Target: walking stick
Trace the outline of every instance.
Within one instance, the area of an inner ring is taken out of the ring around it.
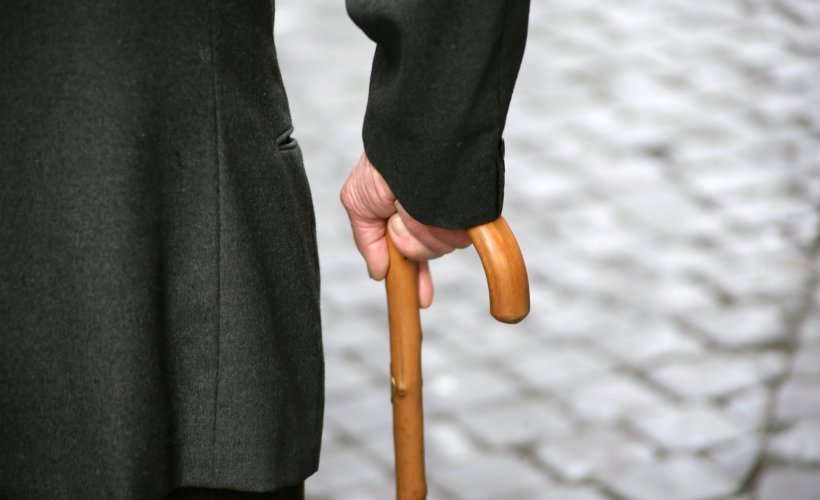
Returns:
[[[417,282],[418,264],[400,255],[388,234],[387,238],[390,255],[390,263],[386,282],[390,333],[391,359],[391,376],[397,496],[398,500],[421,500],[426,498],[427,489],[425,480],[421,369],[421,334]],[[529,313],[529,295],[528,280],[524,261],[514,236],[503,217],[495,221],[469,229],[468,234],[480,257],[488,281],[491,315],[501,322],[517,323]]]

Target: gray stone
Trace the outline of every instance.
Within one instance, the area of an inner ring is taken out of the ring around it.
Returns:
[[[451,370],[431,374],[425,377],[424,384],[424,400],[425,410],[432,412],[451,412],[458,413],[472,411],[476,407],[514,398],[517,393],[516,383],[502,373],[492,372],[484,367],[463,367],[453,366]]]
[[[745,420],[759,427],[763,426],[769,402],[771,398],[771,392],[768,388],[762,387],[755,387],[729,398],[724,408],[728,413],[739,416]]]
[[[389,426],[392,418],[392,414],[389,385],[385,383],[384,387],[368,386],[362,386],[359,393],[354,396],[329,400],[332,410],[327,413],[327,419],[335,425],[340,430],[352,435],[366,435],[374,429],[381,429]]]
[[[744,483],[752,472],[763,454],[762,449],[762,436],[758,433],[750,433],[735,440],[710,451],[707,456],[712,459],[728,477],[734,480],[739,484]]]
[[[325,311],[323,334],[323,340],[326,348],[330,349],[334,352],[351,351],[357,352],[365,348],[376,349],[380,352],[388,352],[388,345],[389,339],[386,329],[386,320],[382,320],[381,315],[375,317],[369,314],[336,314],[331,322],[327,320],[327,311]]]
[[[792,378],[783,385],[776,397],[776,406],[775,417],[782,421],[789,421],[806,418],[820,418],[820,385],[815,379]]]
[[[816,345],[802,345],[795,354],[792,364],[792,373],[797,375],[812,376],[817,380],[820,380],[820,344]]]
[[[701,284],[673,277],[667,277],[647,282],[647,289],[648,295],[644,304],[651,304],[651,310],[671,315],[698,315],[697,311],[714,307],[716,299],[712,291]]]
[[[578,196],[582,188],[578,181],[556,170],[552,170],[539,173],[539,182],[525,182],[521,184],[520,194],[528,198],[533,200],[572,196]]]
[[[328,498],[339,498],[339,492],[355,491],[371,486],[391,483],[393,479],[390,474],[377,463],[373,462],[365,455],[349,448],[336,448],[329,450],[324,450],[319,471],[306,482],[306,492],[309,497],[327,495]]]
[[[626,464],[637,463],[643,464],[652,461],[655,455],[651,447],[613,427],[600,427],[596,426],[563,438],[546,440],[536,451],[540,460],[567,480],[578,481],[597,477],[610,470],[619,469]]]
[[[758,489],[757,500],[817,500],[820,489],[820,474],[815,470],[806,470],[776,467],[768,469],[762,479]]]
[[[452,465],[468,462],[480,454],[476,445],[469,437],[460,425],[446,420],[432,418],[425,421],[425,449],[431,465],[431,470],[439,469],[446,471]]]
[[[769,443],[769,454],[780,460],[795,463],[811,463],[820,464],[820,418],[800,420],[791,427],[772,436]]]
[[[627,193],[650,192],[654,190],[664,190],[666,185],[661,166],[657,160],[643,157],[629,162],[619,162],[611,165],[607,168],[590,169],[588,183],[598,190],[611,193]],[[657,142],[657,135],[648,137],[645,131],[642,135],[639,130],[625,133],[624,142],[643,143],[648,142],[652,143]],[[631,195],[624,200],[626,205],[635,204],[636,200]]]
[[[395,453],[393,437],[393,429],[391,424],[387,422],[382,422],[380,426],[374,427],[366,433],[358,432],[354,434],[348,433],[347,441],[341,445],[352,448],[351,441],[355,444],[355,448],[367,454],[369,458],[375,461],[384,467],[392,470],[395,465]],[[425,443],[429,442],[425,437]]]
[[[461,359],[458,353],[453,353],[451,346],[427,334],[423,340],[422,345],[422,366],[423,374],[426,376],[436,373],[444,373],[454,370],[456,366],[459,366]]]
[[[733,493],[740,484],[730,479],[716,465],[705,460],[687,457],[675,457],[666,460],[645,464],[626,466],[617,471],[609,473],[603,480],[615,493],[631,500],[688,500],[724,497]]]
[[[584,486],[573,486],[555,485],[543,490],[530,492],[524,497],[530,500],[607,500],[608,497],[605,496],[598,491],[590,487]]]
[[[540,335],[550,339],[571,341],[576,340],[582,340],[603,334],[608,331],[612,323],[617,323],[620,319],[618,315],[583,301],[575,300],[566,300],[534,309],[536,315],[540,316]],[[571,265],[549,273],[551,279],[563,285],[582,290],[594,289],[601,278],[600,273],[591,267],[579,265],[577,262]]]
[[[706,398],[723,396],[736,391],[765,382],[782,373],[785,369],[785,359],[782,354],[775,352],[740,355],[726,355],[722,354],[704,355],[688,361],[671,362],[653,371],[650,375],[656,381],[685,398]]]
[[[507,454],[501,456],[493,455],[483,455],[475,456],[472,460],[449,467],[446,471],[442,471],[443,478],[441,482],[443,486],[452,491],[457,492],[458,498],[466,498],[478,500],[495,500],[501,498],[527,498],[532,492],[549,490],[554,483],[527,463]]]
[[[728,347],[747,347],[770,343],[782,339],[785,334],[785,325],[780,308],[769,304],[749,304],[738,307],[714,309],[706,311],[699,311],[692,316],[691,322],[704,331],[717,342]],[[744,290],[760,290],[749,287]]]
[[[632,424],[636,429],[652,438],[656,442],[668,450],[679,451],[696,451],[711,447],[717,444],[739,438],[753,430],[753,425],[744,419],[726,414],[711,406],[701,405],[689,405],[685,406],[663,406],[649,410],[631,419]]]
[[[820,345],[820,304],[815,304],[813,312],[804,322],[800,331],[800,337],[803,342],[809,344]],[[815,292],[816,296],[820,296],[820,292]]]
[[[633,215],[651,224],[656,228],[668,232],[675,232],[680,235],[680,231],[699,232],[698,223],[704,220],[709,220],[700,208],[683,198],[676,192],[669,190],[656,190],[643,193],[637,193],[619,197],[615,202]]]
[[[615,219],[616,214],[610,209],[602,211],[604,215],[591,216],[589,211],[580,213],[573,212],[562,217],[560,221],[559,230],[565,233],[571,247],[585,257],[596,261],[607,260],[617,257],[626,258],[637,249],[647,245],[640,239],[640,235],[624,231],[621,223]],[[571,229],[578,226],[585,228],[581,231]]]
[[[681,332],[679,328],[669,322],[664,323],[648,320],[639,325],[635,325],[631,330],[608,332],[599,339],[600,345],[631,365],[642,366],[673,357],[697,354],[703,351],[701,344],[693,338]]]
[[[779,251],[794,252],[786,239],[771,230],[774,225],[796,217],[802,217],[809,218],[813,216],[811,205],[801,200],[780,196],[774,197],[763,197],[749,198],[741,205],[735,205],[727,208],[724,213],[732,219],[746,226],[767,228],[770,232],[761,232],[762,238],[748,238],[748,246],[742,246],[740,242],[731,242],[734,255],[745,256],[759,255],[763,253],[775,253]]]
[[[325,380],[326,392],[329,397],[340,396],[352,392],[354,393],[360,390],[362,386],[368,386],[373,377],[366,368],[345,358],[337,356],[327,360],[325,364],[326,374]]]
[[[322,435],[322,446],[325,450],[329,447],[333,447],[339,444],[340,436],[339,431],[333,423],[326,421],[323,426]]]
[[[567,435],[572,429],[572,423],[566,412],[548,401],[532,400],[518,401],[479,411],[466,412],[458,417],[459,421],[480,440],[488,445],[496,448],[506,446],[525,445],[545,436],[552,437]]]
[[[739,191],[742,191],[757,187],[769,187],[774,184],[782,185],[785,180],[784,172],[772,169],[752,168],[747,164],[742,164],[730,169],[716,169],[698,172],[698,175],[691,176],[690,180],[697,188],[699,192],[714,196],[723,196],[735,194]]]
[[[778,322],[777,315],[782,315],[783,301],[778,299],[777,306],[767,302],[774,298],[789,299],[789,303],[802,295],[802,287],[800,283],[808,276],[809,262],[805,256],[797,253],[790,243],[779,243],[787,248],[777,249],[764,248],[767,246],[774,246],[778,244],[773,242],[766,243],[766,236],[761,236],[759,246],[763,248],[755,249],[752,245],[744,246],[739,242],[734,242],[730,245],[725,245],[720,249],[727,253],[725,272],[709,277],[718,287],[748,310],[760,307],[763,312],[760,316],[765,325]],[[783,229],[778,229],[778,234],[770,238],[776,241],[783,240],[789,241]],[[778,269],[778,273],[773,275],[770,267],[762,267],[758,264],[761,259],[765,259],[773,267]],[[762,314],[771,310],[772,319],[763,319]],[[744,308],[740,308],[740,314],[744,313]],[[749,240],[749,238],[739,238],[739,240]]]
[[[359,500],[382,500],[395,497],[396,493],[396,486],[394,481],[384,481],[378,484],[367,484],[355,487],[345,492],[345,498],[349,498]],[[436,498],[441,496],[436,495],[437,492],[428,484],[428,496],[431,498]],[[338,494],[334,494],[329,498],[334,499],[338,498]],[[312,497],[308,496],[312,500]]]
[[[652,256],[652,263],[655,268],[663,272],[680,276],[690,276],[693,274],[697,274],[705,276],[713,276],[725,271],[725,263],[721,262],[718,256],[713,254],[700,251],[694,251],[689,244],[672,244],[668,242],[663,251]]]
[[[612,372],[578,385],[568,397],[570,404],[577,414],[588,420],[596,422],[610,422],[626,417],[640,411],[658,407],[666,404],[663,398],[656,393],[650,386],[636,378]]]
[[[428,325],[425,329],[425,343],[434,343],[451,354],[450,364],[457,365],[466,362],[472,364],[498,360],[503,363],[517,359],[520,355],[546,349],[540,336],[519,325],[508,325],[494,320],[486,308],[487,298],[483,297],[471,304],[473,311],[463,316],[475,316],[472,321],[453,320],[462,317],[457,313],[452,313],[447,317],[438,320],[422,317],[423,325]]]
[[[564,392],[579,381],[604,372],[611,366],[612,362],[605,357],[589,349],[567,346],[557,346],[550,349],[546,349],[532,353],[509,364],[508,368],[521,378],[531,387],[537,390],[549,389]]]

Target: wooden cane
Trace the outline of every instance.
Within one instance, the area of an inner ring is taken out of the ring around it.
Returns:
[[[390,255],[390,263],[386,280],[391,352],[391,376],[397,500],[424,500],[427,492],[424,464],[424,449],[421,362],[421,331],[417,285],[418,265],[400,254],[388,234],[387,238]],[[520,249],[512,232],[504,219],[501,217],[495,221],[469,229],[468,234],[480,257],[488,281],[491,314],[498,320],[507,323],[517,323],[529,313],[529,289],[526,269]]]

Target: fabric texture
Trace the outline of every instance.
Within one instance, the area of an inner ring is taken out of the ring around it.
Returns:
[[[319,280],[312,208],[298,144],[289,138],[290,118],[273,48],[271,4],[267,0],[75,2],[2,2],[0,23],[0,346],[0,499],[162,499],[177,485],[268,491],[303,480],[317,469],[323,411],[323,365],[320,335]]]
[[[410,215],[424,223],[445,228],[462,229],[497,219],[503,207],[504,155],[502,136],[510,101],[525,47],[530,0],[346,0],[352,18],[377,45],[373,63],[370,90],[363,130],[363,138],[366,152]]]
[[[299,147],[295,138],[273,44],[273,4],[268,0],[0,1],[0,282],[0,499],[163,499],[177,486],[267,493],[302,481],[318,468],[323,410],[323,375],[315,221]],[[463,227],[494,218],[500,210],[504,167],[499,148],[507,106],[523,48],[527,3],[521,2],[351,1],[347,3],[352,17],[377,44],[364,133],[365,148],[412,215],[425,222],[448,227]]]
[[[176,489],[168,496],[166,500],[304,500],[304,483],[294,486],[288,487],[267,493],[251,493],[232,490],[197,488],[180,488]]]

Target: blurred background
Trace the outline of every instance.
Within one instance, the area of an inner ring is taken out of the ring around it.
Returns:
[[[433,263],[438,298],[423,315],[427,466],[430,499],[668,500],[673,499],[820,499],[820,310],[818,240],[820,196],[820,2],[812,0],[724,0],[716,3],[679,0],[563,1],[533,0],[529,40],[505,133],[507,156],[506,216],[518,237],[529,266],[533,302],[531,317],[514,327],[496,324],[487,313],[487,293],[479,261],[471,249]],[[370,281],[351,239],[337,191],[362,149],[360,134],[373,45],[347,18],[342,0],[278,0],[276,35],[281,65],[316,204],[323,282],[327,391],[326,423],[321,471],[307,482],[311,499],[389,499],[394,493],[386,310],[383,285]]]

